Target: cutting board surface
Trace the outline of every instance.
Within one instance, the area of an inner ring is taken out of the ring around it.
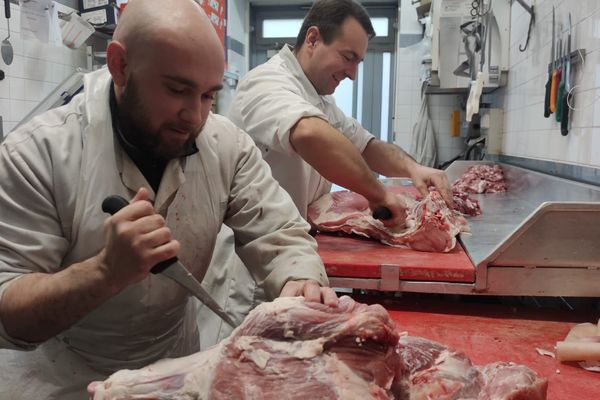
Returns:
[[[316,237],[318,245],[318,252],[324,263],[329,277],[374,278],[381,278],[380,265],[398,265],[400,269],[400,279],[468,283],[473,283],[475,279],[475,268],[459,242],[452,251],[445,253],[439,253],[423,252],[384,245],[371,239],[349,236],[343,236],[319,233]]]

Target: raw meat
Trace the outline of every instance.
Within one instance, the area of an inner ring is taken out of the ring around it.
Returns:
[[[399,368],[392,389],[396,399],[405,400],[427,400],[431,399],[446,400],[542,400],[546,398],[547,386],[547,379],[541,378],[532,370],[527,367],[508,362],[497,362],[482,366],[473,366],[468,358],[464,353],[451,350],[438,343],[419,337],[404,336],[400,338],[397,351],[400,357]]]
[[[455,352],[438,343],[420,337],[404,336],[399,339],[397,351],[400,357],[399,368],[393,387],[393,391],[397,399],[403,400],[424,399],[476,399],[482,383],[481,375],[464,353]]]
[[[453,190],[454,210],[458,211],[464,215],[471,216],[476,216],[482,213],[478,200],[471,198],[468,193]]]
[[[122,370],[114,374],[105,381],[90,383],[88,390],[94,400],[161,399],[280,399],[284,391],[287,399],[325,398],[332,399],[391,399],[390,388],[399,361],[394,350],[399,337],[386,310],[377,304],[369,306],[354,302],[350,297],[341,297],[339,306],[335,308],[316,303],[304,302],[302,298],[279,298],[272,302],[259,305],[233,333],[231,337],[208,351],[173,360],[163,360],[137,371]]]
[[[500,400],[504,399],[513,400],[541,400],[546,399],[547,387],[548,383],[546,378],[540,378],[534,371],[527,367],[522,365],[518,365],[511,362],[496,362],[478,368],[483,378],[483,386],[477,398],[479,400]]]
[[[93,400],[182,400],[203,399],[228,400],[331,399],[366,400],[370,399],[431,400],[544,400],[548,382],[526,367],[504,361],[480,367],[474,366],[466,355],[424,338],[398,335],[393,322],[384,307],[357,303],[347,296],[342,296],[338,307],[330,307],[317,303],[306,302],[301,298],[281,298],[259,305],[233,333],[231,337],[211,349],[182,358],[160,361],[139,370],[124,370],[116,372],[105,381],[90,383],[88,390]]]
[[[575,325],[570,331],[564,340],[557,342],[556,347],[557,358],[561,361],[583,361],[579,364],[584,368],[591,371],[600,372],[600,319],[597,325],[590,323],[586,323]]]
[[[481,164],[472,166],[459,178],[453,183],[452,188],[454,192],[463,193],[486,193],[507,192],[507,186],[502,169],[499,165]]]
[[[367,200],[359,194],[347,191],[333,192],[323,196],[309,206],[308,215],[308,221],[317,229],[322,232],[342,232],[364,236],[376,239],[387,245],[399,247],[406,247],[416,250],[434,252],[447,252],[453,249],[456,243],[456,235],[462,232],[469,232],[468,223],[460,213],[449,209],[438,191],[432,191],[423,200],[418,201],[408,194],[400,191],[395,191],[391,186],[388,190],[392,191],[404,201],[408,209],[406,222],[404,226],[391,228],[387,227],[380,221],[373,218]]]

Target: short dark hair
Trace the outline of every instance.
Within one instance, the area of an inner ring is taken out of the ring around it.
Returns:
[[[366,10],[358,1],[352,0],[316,0],[305,17],[298,35],[295,47],[296,51],[300,49],[306,38],[308,29],[312,26],[316,26],[325,44],[331,43],[337,35],[340,28],[347,18],[351,17],[357,20],[366,32],[370,40],[375,36],[375,32],[368,14]]]

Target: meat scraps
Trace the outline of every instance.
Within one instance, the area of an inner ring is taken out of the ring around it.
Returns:
[[[478,200],[471,198],[468,193],[453,190],[454,209],[467,216],[476,216],[482,213],[480,205]]]
[[[546,398],[547,380],[526,367],[507,362],[500,362],[475,367],[465,354],[423,338],[398,335],[393,322],[384,307],[357,303],[347,296],[342,296],[338,307],[330,307],[316,303],[306,302],[301,298],[281,298],[259,305],[233,333],[229,338],[209,350],[178,359],[163,360],[138,370],[120,370],[102,382],[92,382],[88,388],[92,400],[116,400],[143,399],[151,400],[233,399],[238,400],[303,399],[329,399],[492,400],[540,400]]]
[[[323,196],[309,206],[308,213],[308,222],[321,232],[343,232],[349,234],[355,234],[375,239],[390,246],[411,248],[415,250],[433,252],[448,252],[456,246],[456,234],[469,231],[468,223],[459,212],[449,209],[438,191],[432,191],[422,200],[418,201],[408,193],[389,187],[387,188],[400,197],[407,206],[406,225],[392,228],[386,226],[380,221],[373,218],[367,200],[359,194],[347,191],[332,192]]]
[[[462,193],[490,193],[505,192],[507,191],[507,187],[502,168],[496,164],[482,164],[469,167],[467,171],[459,178],[452,185],[453,192]]]

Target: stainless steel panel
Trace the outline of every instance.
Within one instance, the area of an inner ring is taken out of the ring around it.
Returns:
[[[528,221],[543,203],[550,202],[565,204],[569,202],[586,203],[600,203],[600,188],[592,185],[583,184],[505,164],[499,163],[503,168],[508,187],[508,192],[487,194],[472,195],[481,202],[482,215],[468,219],[471,227],[471,235],[461,235],[461,240],[467,253],[475,265],[479,266],[511,237],[517,234],[517,230]],[[553,243],[547,243],[546,247],[557,246],[566,250],[562,240],[569,232],[580,233],[587,236],[590,232],[578,229],[578,219],[563,218],[564,225],[552,239]],[[446,171],[451,182],[460,177],[470,166],[478,164],[491,164],[495,162],[475,161],[455,161]],[[546,209],[543,213],[559,212],[559,208]],[[541,224],[531,234],[532,236],[544,228]],[[591,221],[594,212],[591,208],[588,215]],[[573,261],[575,266],[583,265],[582,261]],[[589,243],[589,239],[580,238],[582,243]],[[570,258],[564,255],[559,258],[565,260]],[[571,244],[579,242],[575,239],[570,241]],[[547,226],[543,219],[537,220]],[[590,254],[581,254],[585,258]],[[549,215],[545,218],[554,218]],[[532,224],[526,227],[533,228]],[[570,254],[575,257],[579,254]],[[527,255],[527,250],[523,254]]]

